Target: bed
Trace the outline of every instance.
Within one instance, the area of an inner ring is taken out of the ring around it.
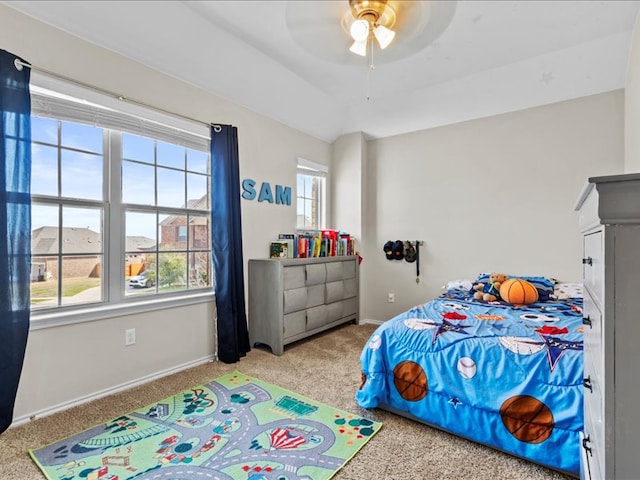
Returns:
[[[548,299],[527,305],[515,306],[502,301],[487,303],[475,300],[469,282],[452,281],[438,298],[404,312],[379,326],[371,335],[361,353],[362,385],[356,393],[357,403],[364,408],[382,408],[542,465],[576,476],[580,473],[580,451],[579,434],[583,429],[583,353],[582,295],[580,284],[560,284],[546,277],[518,277],[531,281]],[[481,274],[476,282],[487,278]]]

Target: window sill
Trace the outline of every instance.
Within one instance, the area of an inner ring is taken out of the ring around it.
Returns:
[[[153,299],[115,304],[103,304],[70,310],[61,308],[54,311],[44,312],[31,312],[30,331],[38,330],[105,319],[119,316],[150,312],[168,308],[172,308],[215,301],[215,295],[212,290],[200,293],[162,298],[154,297]]]

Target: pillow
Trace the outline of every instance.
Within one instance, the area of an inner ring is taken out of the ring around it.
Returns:
[[[518,275],[506,274],[508,278],[519,278],[527,281],[533,284],[537,289],[541,290],[547,294],[546,296],[554,294],[554,288],[555,280],[550,279],[546,277],[538,276],[522,276]],[[483,273],[478,276],[474,283],[486,283],[489,279],[490,273]]]
[[[459,279],[455,280],[450,280],[443,288],[447,291],[458,291],[467,292],[472,289],[472,282],[467,279]]]
[[[554,287],[554,296],[558,299],[583,298],[583,287],[581,283],[568,283],[557,283]]]

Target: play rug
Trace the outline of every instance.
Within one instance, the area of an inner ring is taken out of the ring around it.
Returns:
[[[254,480],[330,479],[381,428],[382,424],[333,408],[279,387],[235,371],[204,384],[38,449],[28,451],[49,480],[95,480],[160,479],[183,480],[203,479]]]

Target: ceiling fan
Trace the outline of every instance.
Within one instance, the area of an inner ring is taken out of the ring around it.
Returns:
[[[337,64],[361,66],[362,56],[366,56],[366,51],[355,56],[351,48],[362,51],[362,39],[359,43],[351,36],[351,26],[359,19],[366,21],[360,26],[369,40],[369,54],[372,46],[380,45],[380,52],[376,60],[377,64],[391,63],[406,58],[426,48],[446,30],[453,18],[457,4],[457,0],[371,0],[367,1],[363,0],[287,0],[285,4],[285,16],[286,28],[292,39],[297,45],[316,57]],[[384,40],[384,27],[398,34],[386,42]],[[382,44],[388,45],[391,40],[392,45],[382,51]]]
[[[349,0],[349,6],[352,17],[352,21],[349,28],[350,35],[354,41],[349,50],[354,53],[361,56],[366,56],[369,40],[375,38],[381,49],[384,49],[391,43],[395,36],[395,32],[391,29],[394,25],[396,20],[396,11],[388,4],[387,0]]]

